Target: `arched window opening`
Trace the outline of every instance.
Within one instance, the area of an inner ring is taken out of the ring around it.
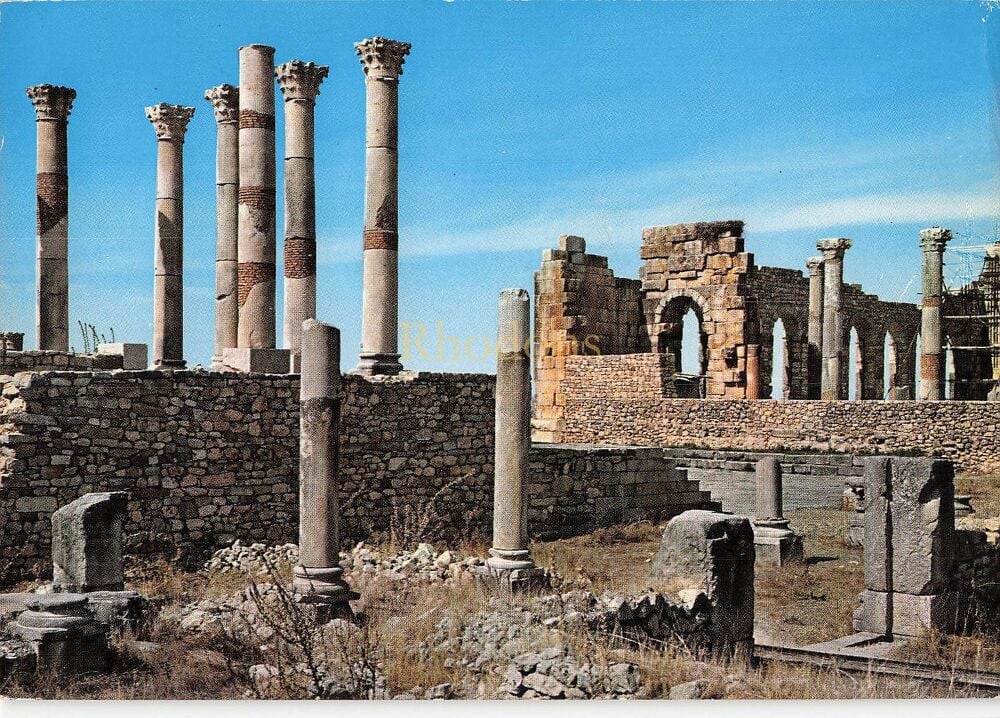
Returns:
[[[857,400],[861,398],[862,380],[861,381],[863,367],[862,362],[861,345],[858,333],[856,329],[852,327],[850,333],[850,337],[848,359],[848,397],[852,400]]]
[[[770,399],[781,399],[785,398],[787,367],[788,362],[786,332],[782,320],[778,318],[772,331],[771,372],[771,390]]]

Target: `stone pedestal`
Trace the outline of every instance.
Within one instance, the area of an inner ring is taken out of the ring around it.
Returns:
[[[238,344],[239,348],[274,349],[276,345],[275,316],[276,293],[275,274],[276,252],[276,192],[274,90],[274,48],[262,45],[250,45],[239,48],[239,130],[238,143],[239,165],[238,214]]]
[[[238,194],[239,184],[239,89],[229,84],[223,84],[206,90],[204,98],[212,104],[217,124],[216,177],[216,289],[214,346],[212,363],[217,369],[222,363],[223,349],[238,346],[238,234],[239,212]]]
[[[122,558],[122,525],[127,505],[127,494],[123,492],[100,492],[87,494],[52,513],[52,541],[53,583],[56,591],[83,592],[102,590],[122,591],[124,580]]]
[[[97,345],[97,353],[100,355],[119,355],[123,357],[123,369],[132,371],[145,370],[148,366],[148,350],[146,344],[132,343],[105,343]]]
[[[364,68],[366,80],[366,183],[363,251],[362,339],[360,361],[357,372],[364,375],[397,374],[402,370],[398,343],[398,85],[410,44],[375,36],[354,45]]]
[[[43,84],[27,88],[27,94],[36,111],[37,149],[36,161],[37,259],[36,327],[39,350],[68,352],[69,347],[68,260],[68,186],[67,133],[68,119],[76,93],[73,88]]]
[[[817,241],[817,248],[822,252],[824,265],[823,276],[824,297],[822,338],[823,342],[821,384],[821,398],[825,400],[847,399],[842,389],[841,376],[846,366],[846,350],[844,342],[842,297],[843,275],[843,261],[845,253],[852,245],[851,240],[846,238],[830,238]]]
[[[69,675],[107,671],[109,664],[106,630],[96,619],[87,605],[88,599],[84,594],[38,594],[26,601],[27,608],[9,627],[10,632],[30,644],[36,656],[38,670]]]
[[[495,438],[493,543],[484,573],[496,580],[514,585],[535,583],[543,580],[544,571],[536,567],[529,554],[527,518],[527,484],[528,454],[531,442],[530,303],[528,292],[519,288],[501,291],[499,307],[498,352],[495,411]]]
[[[296,60],[278,66],[275,71],[284,98],[285,120],[285,228],[284,255],[284,346],[292,352],[292,370],[297,371],[301,350],[301,334],[303,321],[316,317],[316,248],[314,154],[314,108],[320,85],[328,73],[328,67]]]
[[[152,369],[184,368],[183,347],[183,147],[187,126],[194,113],[194,107],[161,104],[146,108],[146,115],[153,126],[158,140],[154,264],[153,336]]]
[[[303,323],[301,335],[302,358],[300,400],[299,515],[299,563],[294,569],[293,588],[303,602],[326,606],[330,613],[350,613],[348,601],[357,598],[345,581],[339,563],[339,443],[341,374],[340,369],[340,333],[336,327],[310,319]]]
[[[289,374],[291,357],[290,352],[284,349],[236,348],[224,348],[222,357],[221,368],[241,372],[271,374]]]
[[[944,400],[945,376],[942,318],[943,284],[943,254],[952,234],[950,230],[937,227],[933,227],[920,231],[920,244],[923,255],[921,313],[920,400]]]

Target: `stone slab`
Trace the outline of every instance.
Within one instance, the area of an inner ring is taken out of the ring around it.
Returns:
[[[291,367],[291,351],[284,349],[238,348],[225,348],[223,352],[222,362],[225,368],[241,372],[268,374],[288,374]]]
[[[97,346],[97,353],[100,355],[118,355],[123,357],[123,370],[145,370],[148,366],[148,349],[146,344],[136,343],[104,343]]]

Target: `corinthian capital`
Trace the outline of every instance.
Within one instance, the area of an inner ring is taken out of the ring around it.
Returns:
[[[355,44],[356,53],[360,58],[365,74],[377,77],[399,77],[402,73],[402,68],[406,55],[410,52],[411,44],[375,36]]]
[[[65,120],[70,114],[73,102],[76,96],[76,91],[72,88],[47,84],[41,84],[26,88],[26,93],[35,108],[37,120]]]
[[[920,246],[924,253],[931,252],[944,253],[946,244],[952,239],[952,233],[949,229],[938,227],[931,227],[920,231]]]
[[[319,88],[324,78],[328,77],[329,67],[316,64],[312,62],[305,62],[298,60],[293,60],[275,67],[275,73],[280,89],[286,101],[300,99],[313,101],[320,93]]]
[[[843,259],[845,252],[852,247],[852,241],[847,238],[826,238],[817,241],[817,248],[822,254],[825,261]]]
[[[174,140],[183,141],[187,126],[195,111],[193,107],[180,106],[161,103],[160,104],[145,108],[146,115],[154,127],[158,140]]]
[[[239,108],[239,88],[228,84],[222,84],[206,90],[204,96],[206,100],[212,104],[216,120],[220,124],[238,124]]]

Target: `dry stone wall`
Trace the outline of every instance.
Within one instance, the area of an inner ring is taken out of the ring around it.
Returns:
[[[193,371],[174,371],[21,373],[2,386],[0,401],[0,576],[6,582],[50,571],[51,512],[90,491],[129,491],[125,528],[125,551],[201,561],[212,550],[237,539],[282,544],[297,537],[298,376],[224,374]],[[490,375],[405,373],[397,377],[344,377],[341,431],[342,531],[345,544],[387,531],[444,541],[472,532],[488,533],[492,509],[494,378]],[[620,520],[663,517],[705,504],[706,499],[661,452],[624,447],[534,447],[531,456],[529,524],[533,533],[566,536]]]
[[[32,371],[93,371],[122,369],[124,357],[119,354],[81,354],[52,351],[0,351],[0,376],[11,376],[19,372]]]
[[[1000,404],[992,402],[853,401],[772,401],[671,399],[663,396],[658,385],[616,370],[612,357],[567,357],[565,376],[565,426],[562,440],[571,443],[591,443],[787,452],[830,452],[850,454],[921,454],[952,459],[959,471],[988,474],[1000,471]]]

